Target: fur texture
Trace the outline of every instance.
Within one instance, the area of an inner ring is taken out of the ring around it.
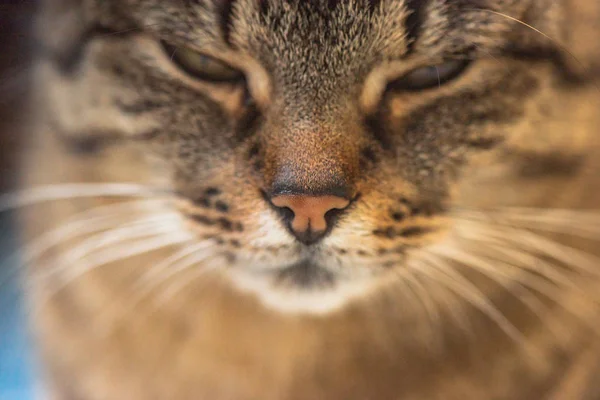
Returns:
[[[589,0],[388,0],[310,1],[288,0],[46,0],[40,13],[40,56],[36,74],[34,139],[25,161],[26,183],[137,183],[149,188],[135,200],[97,196],[42,204],[25,213],[23,225],[29,237],[79,221],[72,234],[49,248],[29,267],[30,298],[49,388],[56,400],[181,399],[598,399],[600,387],[594,377],[600,372],[598,235],[600,91],[598,46],[600,7]],[[334,193],[352,200],[352,205],[335,217],[324,240],[310,247],[297,242],[268,198],[277,189],[312,194]],[[179,68],[160,42],[209,55],[245,73],[242,82],[217,83],[195,78]],[[421,67],[441,65],[448,60],[468,60],[468,68],[453,80],[425,90],[403,90],[400,78]],[[112,214],[90,211],[99,205]]]

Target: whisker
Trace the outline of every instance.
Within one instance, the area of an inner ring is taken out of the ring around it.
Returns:
[[[446,258],[454,262],[458,265],[466,266],[480,272],[495,282],[516,298],[522,302],[541,318],[541,312],[546,308],[533,294],[529,289],[524,286],[512,276],[502,269],[509,264],[494,264],[489,261],[477,256],[472,253],[462,250],[457,247],[452,248],[444,248],[444,250],[431,251],[436,255]],[[525,298],[515,292],[515,287],[529,296]]]
[[[576,212],[564,210],[556,210],[552,209],[548,210],[507,209],[505,210],[496,210],[491,212],[477,211],[460,211],[456,213],[456,217],[462,219],[478,221],[484,221],[504,226],[520,228],[525,228],[532,231],[542,231],[550,233],[563,234],[589,239],[597,240],[600,239],[600,212]]]
[[[509,337],[519,343],[525,343],[525,339],[522,333],[498,310],[476,286],[455,270],[447,263],[443,263],[439,258],[427,252],[422,253],[423,261],[429,261],[426,265],[430,267],[433,271],[426,268],[419,269],[418,272],[423,274],[447,287],[474,307],[482,312],[498,325]]]
[[[124,301],[127,306],[121,308],[120,314],[114,317],[114,310],[107,311],[106,316],[100,318],[101,321],[109,319],[113,321],[112,324],[101,322],[99,326],[110,326],[111,328],[106,331],[106,335],[113,330],[117,321],[125,319],[127,314],[133,311],[142,301],[146,297],[151,295],[152,291],[158,288],[161,284],[187,270],[193,270],[198,264],[203,263],[207,260],[221,256],[220,254],[211,254],[209,255],[195,254],[193,250],[197,251],[199,246],[188,246],[173,255],[180,255],[179,262],[171,267],[168,275],[157,281],[152,286],[146,282],[144,286],[139,291],[135,292],[135,296]],[[177,285],[173,285],[166,291],[154,301],[158,300],[158,304],[162,304],[166,302],[193,280],[217,268],[217,266],[209,267],[204,265],[191,273],[186,275]],[[176,259],[172,256],[167,259]],[[166,261],[160,264],[167,265]],[[188,256],[183,256],[184,252]],[[152,270],[157,269],[153,266]]]
[[[158,200],[152,199],[150,200],[139,200],[122,204],[112,204],[99,206],[79,213],[69,219],[66,223],[55,229],[45,233],[37,238],[30,244],[23,247],[18,251],[24,258],[24,263],[30,262],[41,255],[46,251],[51,248],[74,237],[80,236],[98,231],[115,226],[114,220],[121,221],[125,218],[130,217],[132,212],[137,211],[145,204],[156,202]]]
[[[123,219],[123,212],[128,211],[132,211],[126,216],[130,217],[133,211],[138,211],[139,207],[145,204],[153,203],[157,201],[155,198],[148,200],[138,200],[122,204],[112,204],[99,206],[76,214],[59,227],[48,232],[43,233],[36,238],[29,244],[24,245],[5,257],[0,264],[12,265],[5,279],[0,280],[0,289],[13,277],[19,272],[20,268],[29,264],[49,250],[62,242],[65,242],[78,236],[81,236],[99,231],[115,226],[115,221],[118,222]]]
[[[71,283],[99,267],[109,264],[115,261],[122,260],[161,249],[167,247],[184,243],[188,239],[187,236],[181,236],[174,234],[177,232],[161,232],[160,234],[156,234],[150,239],[112,249],[113,253],[105,254],[100,257],[78,265],[77,273],[72,273],[58,285],[45,296],[45,301],[48,301]]]
[[[555,277],[548,274],[554,270],[550,268],[542,273],[535,269],[531,269],[535,272],[539,272],[542,277],[534,275],[530,269],[528,264],[521,266],[513,266],[507,263],[502,264],[502,265],[523,270],[524,273],[516,277],[522,284],[534,290],[543,295],[550,300],[556,305],[573,315],[578,317],[582,322],[595,329],[594,321],[590,321],[587,314],[577,307],[572,307],[569,303],[565,304],[561,299],[560,295],[563,295],[568,288],[570,296],[578,296],[581,300],[590,301],[588,294],[565,275],[558,273],[556,275],[562,279],[556,279],[546,280]],[[511,257],[511,252],[505,249],[504,256]],[[490,250],[486,249],[485,255],[491,258]]]
[[[578,63],[582,70],[586,70],[585,64],[574,54],[564,45],[557,40],[535,27],[519,19],[498,11],[488,9],[480,8],[471,8],[466,10],[474,11],[478,11],[485,12],[497,15],[508,19],[528,28],[529,29],[539,34],[547,39],[566,53],[576,62]],[[596,88],[600,93],[600,87],[595,82],[591,82]]]
[[[489,251],[494,251],[502,257],[512,260],[514,264],[524,269],[537,273],[557,285],[576,289],[577,285],[563,272],[561,273],[555,266],[551,265],[539,256],[526,251],[527,247],[523,245],[520,241],[516,242],[506,237],[508,235],[500,235],[488,226],[480,227],[480,229],[472,226],[460,234],[464,239],[474,242],[485,244]]]
[[[28,206],[39,203],[76,198],[97,197],[142,197],[150,195],[163,194],[168,193],[164,190],[143,185],[130,183],[71,183],[63,184],[45,185],[6,194],[0,196],[0,212],[4,212],[14,209]]]
[[[192,276],[186,275],[186,279],[182,279],[167,288],[158,298],[159,302],[165,302],[172,298],[186,286],[193,282],[193,280],[208,273],[218,268],[220,264],[213,264],[209,265],[203,265],[202,268],[197,268],[195,272]],[[224,259],[223,254],[213,254],[208,256],[199,254],[194,257],[188,258],[187,262],[182,263],[175,268],[173,272],[169,274],[169,278],[172,278],[184,271],[192,269],[201,263],[204,263],[211,258],[213,262],[220,258]],[[166,279],[162,280],[166,282]]]
[[[404,268],[397,272],[400,280],[409,291],[414,295],[414,299],[423,307],[431,323],[435,325],[439,324],[441,319],[438,307],[430,292],[425,288],[423,284],[418,278],[412,268]],[[418,267],[414,268],[418,270]],[[409,298],[413,298],[409,296]]]
[[[424,284],[414,272],[422,267],[418,260],[409,259],[409,263],[414,265],[401,269],[397,274],[403,282],[406,288],[411,291],[420,306],[424,308],[431,326],[431,339],[435,339],[436,347],[441,347],[441,337],[437,328],[442,322],[442,314],[440,310],[440,305],[444,304],[450,315],[456,322],[458,327],[462,329],[464,333],[470,336],[473,334],[468,317],[462,310],[461,304],[456,304],[456,300],[449,296],[444,297],[444,302],[442,303],[436,295],[440,291],[426,288]],[[429,285],[438,282],[430,280]],[[451,291],[452,295],[455,292]]]
[[[584,272],[596,278],[600,277],[600,271],[598,267],[600,264],[600,259],[579,249],[562,244],[557,241],[550,239],[526,230],[519,230],[512,228],[505,228],[503,232],[489,232],[496,237],[503,238],[520,247],[533,249],[556,260],[567,266],[575,269],[580,273]]]
[[[168,257],[158,264],[154,266],[141,277],[135,285],[134,289],[139,287],[143,288],[148,286],[149,282],[153,281],[160,273],[166,270],[171,270],[176,269],[175,263],[192,255],[192,254],[205,249],[214,245],[214,243],[206,242],[201,242],[193,245],[189,245]]]
[[[120,225],[114,228],[102,233],[94,235],[75,246],[70,248],[67,252],[60,255],[58,261],[65,265],[61,268],[57,268],[38,274],[45,279],[51,275],[61,272],[61,271],[91,255],[95,252],[111,246],[127,239],[143,237],[157,233],[176,231],[176,227],[169,226],[164,224],[170,221],[176,220],[176,216],[168,215],[156,215]]]
[[[151,267],[134,285],[133,290],[138,290],[137,295],[130,301],[127,303],[136,304],[140,301],[156,287],[170,277],[176,274],[180,271],[180,265],[187,262],[188,258],[192,256],[197,252],[207,248],[210,243],[204,243],[195,244],[186,246],[179,251],[171,255],[155,266]],[[160,273],[166,271],[166,274],[159,279],[157,277]]]

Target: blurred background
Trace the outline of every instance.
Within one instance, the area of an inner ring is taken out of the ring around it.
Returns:
[[[17,135],[15,130],[20,120],[26,116],[21,112],[27,91],[27,74],[31,52],[31,26],[33,10],[36,2],[32,0],[0,0],[0,137],[0,192],[6,191],[15,183],[16,177],[14,166],[15,166],[20,135]]]
[[[17,167],[19,152],[19,144],[24,134],[18,128],[20,123],[28,117],[24,109],[28,90],[28,74],[32,50],[31,29],[36,0],[0,0],[0,195],[14,189],[18,178]],[[30,349],[24,315],[25,311],[19,289],[18,268],[18,260],[11,256],[18,247],[18,241],[11,220],[11,215],[0,213],[0,400],[26,400],[33,399],[33,377]]]

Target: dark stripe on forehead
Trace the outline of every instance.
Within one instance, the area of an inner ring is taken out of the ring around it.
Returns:
[[[231,45],[230,36],[231,30],[231,26],[232,14],[235,3],[238,0],[216,0],[216,4],[220,15],[220,24],[223,36],[225,42]],[[258,2],[259,0],[255,0]]]
[[[381,2],[383,0],[365,0],[364,3],[365,6],[372,10],[376,8]],[[343,3],[347,0],[327,0],[327,3],[330,10],[332,10],[336,8],[340,3]]]
[[[304,3],[305,6],[310,6],[312,5],[316,8],[327,9],[331,11],[335,10],[338,6],[343,5],[348,2],[346,0],[295,0],[299,3]],[[254,0],[259,4],[259,8],[263,14],[266,14],[270,4],[275,1],[282,1],[280,0]],[[375,10],[383,0],[363,0],[364,6],[369,8],[371,10]]]
[[[408,46],[408,52],[410,53],[413,49],[418,37],[421,32],[421,28],[423,24],[424,16],[424,9],[426,4],[429,0],[405,0],[405,5],[409,13],[405,23],[406,35]]]

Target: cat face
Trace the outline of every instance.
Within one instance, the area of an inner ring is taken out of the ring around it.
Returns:
[[[161,180],[174,193],[187,230],[212,245],[202,250],[219,258],[219,265],[235,282],[258,293],[267,303],[284,308],[329,310],[400,272],[420,249],[447,241],[455,227],[454,212],[461,208],[526,202],[511,188],[526,179],[531,160],[541,158],[564,167],[572,161],[552,158],[557,148],[570,149],[570,143],[552,118],[560,113],[552,103],[569,78],[560,47],[563,3],[543,0],[357,0],[349,1],[215,0],[175,1],[141,0],[48,2],[43,60],[48,109],[60,138],[89,158],[99,151],[130,151],[146,155],[153,161],[132,161],[127,165],[112,165],[125,177],[143,173],[151,182]],[[547,37],[526,24],[543,30]]]

